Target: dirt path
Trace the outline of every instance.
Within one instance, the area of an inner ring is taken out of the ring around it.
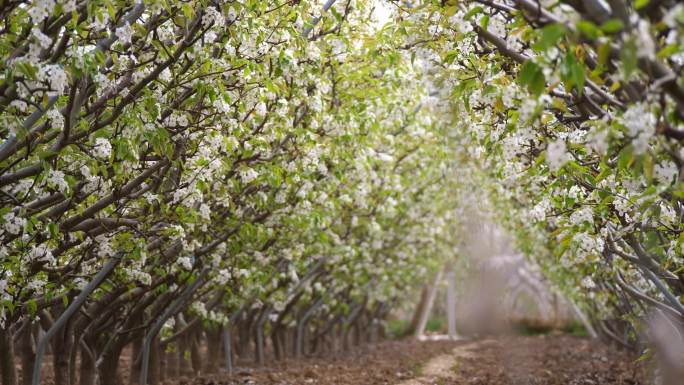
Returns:
[[[242,384],[295,385],[299,384],[340,385],[360,384],[365,385],[590,385],[650,385],[639,379],[642,370],[631,355],[586,339],[567,336],[533,336],[529,337],[501,337],[494,339],[452,342],[448,341],[417,342],[408,340],[385,342],[362,348],[343,358],[320,358],[286,362],[260,369],[243,369],[231,377],[221,376],[181,381],[181,384],[223,385]]]
[[[625,385],[648,384],[640,378],[644,370],[628,353],[615,350],[586,339],[564,336],[538,336],[536,337],[509,337],[477,341],[458,346],[448,355],[440,355],[430,360],[418,377],[401,383],[400,385],[467,385]]]

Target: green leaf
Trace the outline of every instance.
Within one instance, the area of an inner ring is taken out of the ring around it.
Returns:
[[[650,0],[635,0],[634,2],[634,6],[635,10],[639,10],[639,9],[643,8],[649,4]]]
[[[542,69],[536,64],[530,60],[527,60],[523,65],[519,73],[518,81],[522,85],[526,85],[529,91],[533,94],[537,96],[543,91],[546,85],[545,78]]]
[[[643,173],[649,183],[651,183],[653,179],[654,165],[652,157],[647,153],[646,152],[643,156],[642,161],[642,165]]]
[[[624,27],[624,25],[622,21],[618,19],[610,19],[600,25],[600,29],[604,32],[609,34],[613,34],[621,31]]]
[[[480,20],[480,27],[485,30],[489,29],[488,28],[488,25],[490,20],[490,16],[488,15],[484,15]]]
[[[592,40],[596,40],[600,36],[601,32],[599,28],[593,23],[585,20],[581,20],[576,25],[578,30],[586,37]]]
[[[473,8],[466,13],[463,18],[465,20],[469,20],[476,15],[482,12],[483,12],[483,8],[481,6],[477,6]]]
[[[53,223],[49,223],[48,225],[48,229],[52,239],[58,239],[59,237],[59,229],[57,224]]]
[[[451,17],[452,16],[458,11],[458,7],[454,5],[455,6],[450,6],[446,8],[445,14],[447,17]]]
[[[548,25],[541,29],[539,38],[537,42],[533,45],[533,49],[539,52],[545,51],[550,48],[556,45],[559,39],[565,35],[566,31],[564,26],[558,23],[554,23]]]
[[[581,95],[583,91],[583,89],[585,82],[585,77],[584,68],[582,64],[578,62],[575,62],[575,64],[572,68],[572,75],[579,94]]]
[[[452,64],[454,60],[458,57],[459,52],[455,50],[453,50],[448,52],[447,51],[446,57],[445,55],[444,62],[447,64]]]
[[[661,49],[657,54],[657,58],[662,59],[666,59],[670,57],[676,53],[680,50],[678,44],[670,44]]]
[[[630,167],[634,160],[634,158],[631,146],[627,146],[622,149],[618,156],[618,169],[622,171],[626,170]]]
[[[37,311],[38,306],[37,305],[37,301],[34,299],[29,299],[26,304],[27,312],[31,315],[35,315]]]
[[[567,89],[575,88],[581,96],[585,82],[585,76],[583,64],[579,62],[571,51],[570,51],[567,52],[562,61],[560,70],[561,79],[564,83]]]
[[[624,43],[620,52],[620,57],[622,61],[624,73],[626,78],[629,79],[634,72],[637,67],[637,61],[638,63],[637,54],[637,50],[635,42],[633,40],[629,40]]]
[[[185,17],[185,18],[189,20],[193,18],[195,12],[191,4],[187,3],[184,3],[182,7],[182,11]]]

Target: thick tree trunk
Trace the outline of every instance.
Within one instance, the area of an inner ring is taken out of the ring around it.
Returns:
[[[142,335],[138,333],[132,344],[131,354],[129,384],[134,385],[138,384],[140,376],[141,362],[140,358],[142,350]]]
[[[117,347],[105,353],[101,360],[102,360],[97,369],[98,369],[99,385],[121,385],[122,383],[118,368],[121,351],[121,347]]]
[[[20,337],[21,364],[22,370],[22,385],[31,385],[32,381],[32,376],[35,359],[35,352],[32,337],[34,326],[29,324],[24,329]]]
[[[71,336],[71,341],[69,349],[69,371],[68,375],[69,379],[68,385],[77,385],[77,378],[76,374],[78,367],[77,362],[79,347],[79,342],[80,336],[73,334]]]
[[[151,346],[150,353],[148,385],[158,385],[160,382],[160,377],[161,366],[160,362],[161,358],[161,351],[159,337],[157,336],[153,342]]]
[[[2,380],[2,385],[16,385],[16,374],[14,362],[14,349],[12,335],[8,328],[0,328],[0,369]]]
[[[165,382],[167,377],[168,363],[168,359],[169,355],[166,351],[166,347],[160,345],[158,355],[159,353],[159,379],[160,383],[164,383]]]
[[[96,377],[96,370],[95,363],[92,356],[92,351],[88,348],[81,345],[80,352],[81,361],[79,373],[79,385],[94,385]]]
[[[70,368],[70,359],[69,361],[71,346],[71,327],[69,321],[52,339],[51,344],[53,356],[53,366],[54,370],[53,372],[55,385],[68,385],[70,382],[69,378]]]

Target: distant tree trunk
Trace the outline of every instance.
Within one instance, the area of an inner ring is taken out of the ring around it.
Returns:
[[[448,282],[447,295],[447,311],[448,329],[448,333],[449,337],[453,338],[457,338],[456,323],[456,277],[454,271],[450,271],[446,274],[446,278]]]
[[[354,335],[354,346],[359,346],[361,342],[361,337],[360,322],[358,318],[354,323],[353,325]]]
[[[280,361],[282,359],[281,348],[279,338],[280,331],[278,330],[276,331],[275,331],[270,335],[272,344],[273,345],[274,355],[276,361]]]
[[[420,299],[415,309],[411,322],[407,331],[407,333],[411,334],[415,334],[415,332],[418,327],[419,322],[424,309],[427,305],[429,294],[429,284],[425,284],[422,289]]]
[[[251,346],[252,332],[251,330],[253,317],[255,316],[255,311],[251,311],[243,314],[242,319],[238,324],[238,335],[237,354],[241,360],[242,359],[250,355],[251,351]]]
[[[260,366],[264,364],[263,339],[263,331],[257,322],[254,328],[254,343],[255,347],[254,351],[255,355],[255,363]]]
[[[267,307],[261,311],[260,315],[256,319],[254,325],[254,332],[255,354],[255,360],[258,365],[264,365],[264,349],[265,345],[264,336],[264,326],[270,312],[270,308]]]
[[[2,385],[16,385],[16,374],[14,362],[14,349],[12,335],[8,327],[6,328],[0,328],[0,371],[2,374]]]
[[[196,376],[197,375],[201,374],[202,368],[202,358],[200,352],[200,348],[201,334],[196,332],[191,334],[191,339],[190,343],[191,351],[191,360],[193,372]]]
[[[173,351],[166,352],[167,358],[167,377],[171,378],[175,378],[179,376],[179,365],[180,365],[178,352],[180,349],[178,348],[178,344],[176,341]]]
[[[304,345],[306,330],[307,332],[307,325],[314,312],[318,310],[323,303],[323,298],[321,297],[304,311],[303,315],[301,317],[298,321],[296,328],[296,332],[294,344],[295,344],[295,357],[301,357],[301,355],[305,353],[305,343]]]
[[[206,329],[205,333],[207,337],[207,356],[205,368],[206,373],[216,373],[219,368],[219,363],[221,354],[220,352],[222,340],[221,337],[221,330],[220,326],[213,326]]]
[[[231,334],[231,325],[223,326],[222,335],[223,340],[224,358],[225,362],[224,363],[224,369],[231,375],[233,371],[232,343]]]
[[[419,337],[423,333],[429,319],[429,317],[434,301],[437,291],[437,287],[442,278],[443,270],[440,270],[436,275],[434,280],[428,287],[428,292],[426,302],[422,308],[419,316],[418,321],[416,328],[413,332],[415,337]]]
[[[180,338],[179,341],[179,348],[177,354],[179,367],[178,374],[182,376],[188,376],[192,375],[192,367],[189,359],[190,345],[191,343],[189,334],[185,336]]]

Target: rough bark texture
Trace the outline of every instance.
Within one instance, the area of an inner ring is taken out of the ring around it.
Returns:
[[[96,372],[95,363],[92,359],[89,351],[87,351],[85,347],[81,347],[80,351],[81,363],[79,373],[79,385],[94,385],[96,376]]]
[[[2,385],[16,385],[16,373],[14,363],[14,350],[12,338],[12,335],[8,329],[0,328],[0,369],[2,380]]]
[[[161,356],[159,336],[153,342],[151,346],[150,355],[150,362],[148,384],[151,385],[158,385],[160,381],[160,372],[161,368],[160,361]]]
[[[70,364],[69,360],[71,347],[71,332],[70,323],[67,323],[64,328],[53,337],[51,343],[53,355],[54,377],[54,381],[55,385],[68,385],[70,382],[69,376],[70,370]]]
[[[22,385],[31,385],[32,380],[31,375],[33,369],[35,357],[35,353],[32,339],[33,325],[27,325],[24,329],[20,338],[21,361],[22,373]]]
[[[118,368],[119,364],[119,359],[121,352],[121,347],[115,347],[105,353],[100,364],[97,369],[98,369],[99,385],[121,385],[122,383]]]

